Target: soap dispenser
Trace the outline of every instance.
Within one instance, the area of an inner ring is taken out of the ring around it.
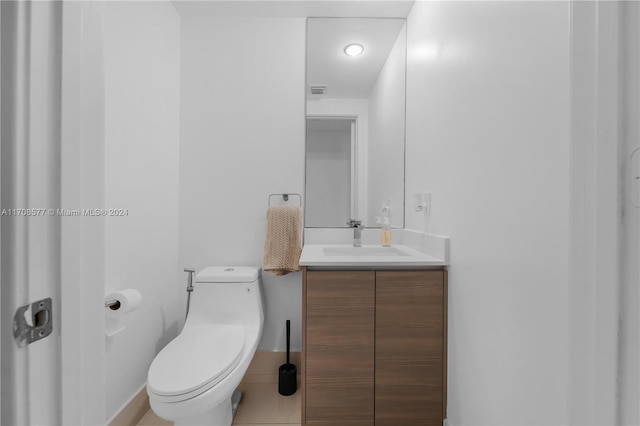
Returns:
[[[392,236],[390,222],[390,201],[388,201],[387,204],[383,205],[381,210],[382,216],[378,218],[378,223],[380,223],[382,229],[381,240],[381,245],[384,247],[390,247],[392,243]]]

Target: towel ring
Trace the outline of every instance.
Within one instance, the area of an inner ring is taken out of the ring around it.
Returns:
[[[289,201],[290,196],[298,197],[298,206],[302,207],[302,198],[301,194],[297,193],[277,193],[275,194],[270,194],[268,198],[268,206],[271,207],[272,205],[272,198],[275,197],[281,197],[282,201],[287,202]]]

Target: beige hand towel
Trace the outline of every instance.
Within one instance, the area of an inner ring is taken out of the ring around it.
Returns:
[[[275,275],[285,275],[290,272],[299,271],[300,269],[299,261],[302,249],[302,209],[298,206],[285,206],[270,207],[267,212],[267,228],[263,261],[263,269]]]

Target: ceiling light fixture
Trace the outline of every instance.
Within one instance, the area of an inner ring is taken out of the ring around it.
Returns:
[[[348,44],[344,49],[345,54],[349,56],[357,56],[363,53],[364,49],[363,45],[357,44]]]

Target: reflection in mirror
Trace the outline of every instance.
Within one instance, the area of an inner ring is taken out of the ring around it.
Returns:
[[[307,114],[305,216],[305,227],[346,227],[349,218],[361,220],[366,227],[374,227],[383,207],[390,206],[392,227],[404,227],[404,169],[406,32],[404,19],[351,18],[309,18],[307,32]],[[351,56],[352,45],[358,45],[359,54]]]
[[[307,227],[346,227],[346,218],[358,216],[351,208],[351,184],[353,180],[351,175],[352,169],[351,148],[353,144],[352,138],[356,122],[355,118],[347,117],[307,117],[306,153],[307,198],[305,223]]]

